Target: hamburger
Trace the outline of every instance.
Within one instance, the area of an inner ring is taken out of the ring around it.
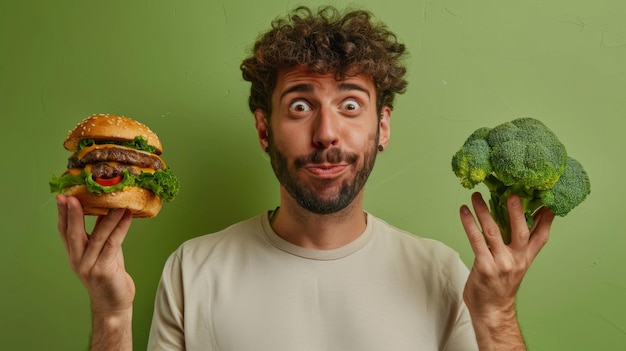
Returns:
[[[68,159],[67,170],[59,177],[53,175],[50,185],[51,192],[78,197],[86,215],[106,215],[110,208],[128,208],[134,217],[155,217],[161,209],[162,203],[173,200],[179,192],[179,182],[160,156],[162,152],[162,145],[157,135],[145,125],[128,117],[105,114],[98,114],[87,117],[68,133],[63,145],[69,151],[73,153]]]

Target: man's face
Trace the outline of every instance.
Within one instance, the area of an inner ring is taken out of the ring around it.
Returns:
[[[272,167],[282,187],[300,206],[314,213],[321,214],[334,213],[348,206],[361,192],[374,164],[382,130],[382,143],[386,144],[389,132],[389,109],[384,107],[382,117],[377,115],[375,89],[371,80],[364,76],[351,77],[341,81],[336,81],[333,74],[325,75],[314,74],[302,69],[291,69],[279,73],[272,99],[272,112],[266,132]]]

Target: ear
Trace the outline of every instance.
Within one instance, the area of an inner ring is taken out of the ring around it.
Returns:
[[[380,132],[379,137],[379,145],[382,145],[385,150],[390,139],[390,129],[391,109],[387,106],[383,106],[381,113],[379,117],[379,128]]]
[[[269,144],[269,126],[268,121],[266,117],[266,113],[261,109],[256,109],[254,112],[255,123],[255,127],[257,131],[257,134],[261,148],[265,151]]]

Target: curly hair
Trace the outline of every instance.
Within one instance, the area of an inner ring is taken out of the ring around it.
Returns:
[[[393,107],[393,101],[396,93],[402,94],[406,91],[407,81],[403,78],[407,70],[402,61],[405,50],[404,44],[398,42],[396,35],[389,30],[385,24],[372,21],[372,13],[362,10],[355,10],[342,14],[336,8],[329,6],[319,8],[316,15],[307,7],[297,7],[288,17],[273,19],[271,29],[257,39],[254,45],[252,55],[244,60],[240,67],[243,78],[251,83],[249,102],[249,107],[252,112],[259,108],[269,115],[271,111],[271,96],[275,87],[278,71],[298,66],[306,66],[311,73],[325,74],[332,73],[338,81],[350,76],[364,74],[372,79],[376,90],[377,111],[380,112],[383,106]]]

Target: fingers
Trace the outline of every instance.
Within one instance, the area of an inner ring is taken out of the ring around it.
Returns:
[[[533,260],[541,249],[547,242],[551,225],[555,215],[547,208],[542,208],[535,214],[533,227],[529,228],[525,218],[524,210],[518,197],[513,195],[506,199],[510,217],[511,229],[511,247],[515,250],[519,252],[525,251],[525,254]]]
[[[68,242],[66,234],[67,232],[67,197],[61,194],[56,196],[58,216],[58,220],[57,225],[58,231],[64,245],[66,252],[69,254]]]
[[[482,199],[482,197],[478,192],[472,195],[473,205],[480,224],[480,228],[470,210],[467,206],[463,205],[460,210],[461,221],[473,251],[477,260],[485,263],[485,266],[490,266],[495,262],[489,244],[494,239],[489,239],[484,233],[484,228],[487,227],[489,228],[489,224],[485,224],[485,221],[489,221],[493,222],[489,213],[489,209]],[[492,222],[492,226],[487,232],[494,232],[493,224],[495,226],[496,235],[500,235],[496,225]]]
[[[511,228],[511,247],[522,249],[528,244],[530,233],[522,205],[520,199],[517,195],[512,195],[507,198],[507,205],[509,213],[509,217]]]
[[[94,229],[94,233],[91,235],[99,234],[101,229],[105,233],[110,233],[107,238],[100,254],[100,258],[105,261],[116,259],[121,252],[122,248],[122,244],[130,227],[132,220],[132,216],[131,212],[123,209],[117,209],[102,219],[101,224]],[[119,221],[117,219],[119,215]]]
[[[492,253],[495,255],[507,248],[502,238],[499,227],[491,215],[489,207],[483,199],[481,194],[477,192],[472,194],[471,200],[483,233]]]
[[[476,256],[489,252],[488,246],[482,233],[475,221],[473,216],[470,210],[467,206],[463,205],[460,210],[460,216],[462,224],[468,238],[473,251]]]
[[[59,224],[60,231],[63,226],[65,230],[60,233],[64,239],[71,267],[75,271],[78,269],[88,241],[88,237],[86,232],[83,211],[80,202],[75,197],[66,197],[64,202],[66,206],[64,210],[59,207],[59,212],[64,214],[64,215]]]
[[[102,216],[98,218],[97,223],[92,232],[89,238],[89,244],[86,248],[81,262],[84,267],[93,267],[99,259],[103,262],[107,262],[115,258],[120,251],[122,243],[130,226],[132,216],[130,212],[123,209],[115,209],[110,211],[106,216]]]
[[[132,219],[132,213],[123,209],[112,210],[105,216],[98,216],[92,234],[88,235],[85,229],[84,214],[80,202],[74,197],[68,197],[64,195],[57,195],[58,225],[58,230],[67,253],[72,269],[80,275],[84,275],[99,261],[114,260],[121,251],[121,246],[130,226]]]
[[[508,252],[528,258],[532,261],[547,242],[554,215],[549,209],[543,208],[536,213],[533,228],[528,228],[524,211],[520,198],[516,195],[508,196],[507,203],[511,228],[511,242],[508,246],[504,243],[498,226],[491,216],[489,208],[483,199],[480,193],[476,192],[472,196],[472,204],[478,221],[478,225],[467,206],[461,206],[461,220],[473,250],[476,256],[489,254],[495,257]]]
[[[542,208],[535,216],[535,224],[532,233],[530,237],[529,248],[529,253],[533,259],[537,256],[541,249],[544,247],[548,240],[551,226],[555,217],[555,216],[550,210],[546,208]]]

